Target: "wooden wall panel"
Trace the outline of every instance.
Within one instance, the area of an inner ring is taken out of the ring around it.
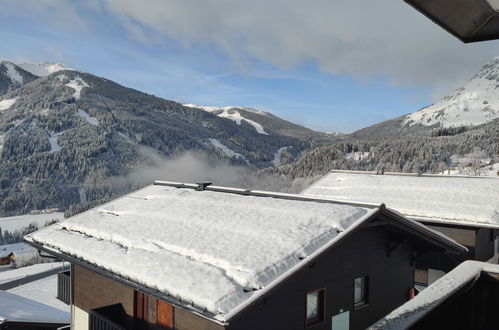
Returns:
[[[156,317],[156,325],[157,325],[163,329],[169,329],[167,330],[173,329],[174,323],[174,315],[173,306],[170,304],[160,300],[157,300]]]
[[[74,287],[73,300],[75,305],[88,313],[90,310],[115,304],[121,303],[128,315],[133,316],[134,308],[134,297],[132,289],[118,282],[92,271],[82,267],[74,265],[73,270]]]
[[[222,330],[225,328],[220,325],[195,314],[180,308],[174,307],[174,320],[175,330]]]

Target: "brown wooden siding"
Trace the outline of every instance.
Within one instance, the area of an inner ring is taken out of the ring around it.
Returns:
[[[174,310],[174,318],[175,330],[221,330],[225,328],[220,325],[202,317],[183,309],[175,307]],[[253,329],[259,329],[258,328]]]
[[[133,316],[134,308],[134,300],[133,289],[102,275],[82,267],[75,265],[73,268],[74,287],[73,296],[74,305],[87,312],[93,309],[104,307],[120,303],[123,307],[128,315]]]
[[[173,329],[174,324],[173,307],[172,305],[165,302],[161,300],[157,300],[156,317],[156,325],[157,325],[163,329],[169,329],[167,330]]]

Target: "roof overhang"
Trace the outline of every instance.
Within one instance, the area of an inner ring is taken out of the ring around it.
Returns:
[[[499,0],[403,0],[440,26],[465,43],[499,39]]]

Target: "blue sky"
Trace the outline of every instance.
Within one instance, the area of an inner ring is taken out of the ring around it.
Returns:
[[[126,0],[89,0],[84,2],[60,0],[0,0],[0,57],[18,63],[44,60],[63,63],[77,69],[110,79],[126,86],[179,102],[206,105],[244,105],[268,111],[289,120],[320,131],[350,132],[377,122],[415,111],[434,102],[436,98],[463,82],[494,56],[499,55],[497,43],[462,44],[401,1],[379,0],[384,6],[382,10],[367,0],[353,0],[347,4],[333,4],[329,1],[316,0],[303,7],[303,1],[290,0],[284,8],[283,2],[271,0],[247,2],[232,0],[193,1],[153,0],[140,1]],[[357,14],[359,7],[365,8],[363,13]]]

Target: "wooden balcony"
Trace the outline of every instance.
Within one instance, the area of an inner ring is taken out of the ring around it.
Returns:
[[[70,271],[64,271],[66,272],[62,272],[58,273],[57,288],[57,298],[63,302],[69,305],[71,302],[71,280]]]

